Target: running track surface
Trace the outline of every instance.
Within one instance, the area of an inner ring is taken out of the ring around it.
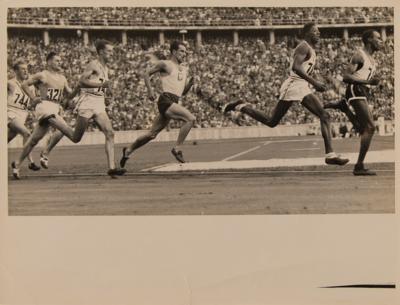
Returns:
[[[132,156],[127,165],[128,175],[111,180],[106,174],[106,159],[103,145],[58,147],[51,153],[49,169],[34,173],[26,169],[26,162],[21,171],[23,179],[18,182],[9,177],[9,215],[240,215],[263,214],[324,214],[363,213],[394,213],[395,208],[394,193],[395,174],[394,163],[377,163],[369,164],[370,168],[378,171],[378,177],[353,177],[351,164],[343,167],[331,166],[306,166],[191,172],[148,172],[147,169],[175,162],[170,152],[173,143],[164,143],[154,142],[140,149]],[[322,137],[307,136],[309,137],[293,137],[221,140],[189,142],[183,146],[185,157],[188,161],[199,162],[254,160],[312,158],[324,157]],[[334,140],[335,151],[343,154],[358,152],[359,138]],[[394,150],[394,137],[375,137],[371,146],[372,151]],[[9,161],[14,160],[20,151],[15,149],[9,149]],[[122,146],[118,145],[116,149],[116,160],[119,160]],[[34,157],[37,161],[40,148],[34,151]]]

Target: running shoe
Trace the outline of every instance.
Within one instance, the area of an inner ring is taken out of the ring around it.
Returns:
[[[182,151],[177,151],[174,147],[171,151],[171,152],[178,162],[179,161],[181,163],[185,163],[185,160],[184,160]]]
[[[342,166],[348,163],[349,161],[349,159],[341,157],[339,154],[333,153],[328,153],[325,159],[325,163],[331,165],[338,165]]]
[[[48,156],[47,156],[42,153],[40,155],[40,163],[43,168],[48,169],[48,163],[49,161]]]
[[[121,176],[125,174],[126,173],[126,169],[120,168],[115,168],[113,169],[109,169],[107,173],[109,176],[113,177],[117,176]]]
[[[20,180],[20,169],[16,167],[15,161],[14,160],[11,164],[12,172],[13,177],[17,180]]]
[[[230,111],[231,111],[235,110],[236,106],[237,106],[244,103],[243,101],[239,100],[238,101],[229,103],[224,107],[223,113],[226,114]]]
[[[28,168],[33,171],[39,171],[41,168],[38,166],[33,162],[29,164]]]
[[[364,168],[364,166],[363,164],[359,165],[356,164],[353,171],[353,175],[358,176],[375,176],[377,175],[376,172],[373,171],[369,169]]]

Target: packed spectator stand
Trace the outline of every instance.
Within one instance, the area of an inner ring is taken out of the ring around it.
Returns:
[[[239,98],[254,104],[256,108],[269,112],[276,104],[280,86],[287,76],[291,56],[297,41],[295,35],[278,38],[276,44],[269,44],[266,37],[241,36],[240,43],[235,47],[228,35],[213,35],[205,38],[200,47],[195,47],[195,41],[188,37],[188,64],[197,84],[206,91],[217,96],[221,103]],[[352,18],[356,23],[359,18],[364,18],[364,22],[375,20],[390,20],[394,12],[386,8],[339,8],[335,9],[289,8],[242,8],[234,13],[235,8],[182,8],[178,9],[164,8],[61,8],[33,9],[10,9],[8,15],[8,24],[24,19],[43,20],[40,22],[71,22],[71,20],[106,20],[109,25],[114,20],[132,22],[171,21],[188,22],[223,22],[234,19],[241,22],[258,19],[262,22],[275,22],[284,20],[296,23],[314,19],[317,13],[328,23],[343,18]],[[114,95],[109,101],[108,110],[115,130],[148,129],[157,113],[156,104],[148,99],[145,85],[141,74],[149,63],[149,54],[157,54],[168,55],[169,39],[163,46],[151,39],[130,37],[125,46],[118,40],[113,41],[115,53],[114,59],[110,66],[110,77],[113,81]],[[72,87],[76,85],[85,65],[95,56],[93,45],[85,46],[81,37],[61,34],[53,39],[46,47],[40,34],[21,33],[9,34],[8,43],[9,78],[12,76],[11,65],[12,61],[18,58],[23,58],[30,64],[30,74],[44,69],[46,54],[50,51],[55,51],[62,57],[64,72]],[[362,46],[360,36],[352,36],[348,41],[335,37],[323,38],[317,51],[317,59],[318,65],[315,72],[318,77],[327,81],[330,87],[328,91],[320,95],[323,101],[337,100],[344,95],[345,84],[339,80],[345,65],[356,48]],[[380,85],[373,90],[373,113],[376,118],[382,116],[390,120],[394,118],[394,36],[388,36],[384,44],[384,49],[375,55],[378,64],[377,72],[382,81]],[[196,128],[229,126],[233,125],[232,121],[225,117],[194,94],[190,93],[183,99],[183,103],[196,117]],[[281,124],[296,124],[312,122],[316,119],[299,105],[294,105]],[[342,114],[330,110],[331,120],[339,122],[345,118]],[[255,125],[256,121],[243,116],[240,120],[241,125]],[[73,123],[74,113],[66,112],[67,118]],[[175,122],[170,127],[176,127]],[[157,83],[157,77],[153,80]]]
[[[278,25],[303,24],[314,20],[320,24],[330,24],[339,23],[343,24],[356,23],[370,23],[393,22],[393,8],[379,7],[331,7],[327,8],[315,7],[291,7],[287,8],[279,7],[201,7],[182,7],[176,8],[164,7],[81,7],[67,7],[63,8],[26,8],[10,9],[8,13],[8,23],[75,25],[99,25],[110,26],[114,25],[129,26],[164,26],[173,25],[180,26],[211,25],[215,26],[234,25],[242,26],[251,25]]]

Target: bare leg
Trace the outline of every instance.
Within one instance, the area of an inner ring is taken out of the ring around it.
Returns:
[[[284,101],[280,100],[275,107],[272,112],[272,115],[270,116],[260,111],[255,109],[248,105],[241,107],[240,112],[244,113],[251,117],[257,121],[262,123],[272,128],[278,125],[280,121],[287,112],[293,103],[293,101]]]
[[[14,119],[13,121],[9,123],[8,134],[8,142],[9,142],[18,134],[20,134],[23,138],[23,143],[25,144],[31,135],[30,131],[28,130],[22,121],[18,119]],[[34,163],[34,161],[31,153],[29,153],[27,157],[30,164]]]
[[[356,166],[363,166],[364,160],[367,153],[369,149],[375,130],[374,122],[367,103],[365,99],[356,99],[352,101],[352,105],[355,111],[360,124],[362,128],[361,139],[359,154]]]
[[[111,122],[107,114],[105,113],[100,113],[102,114],[98,114],[95,118],[96,123],[104,134],[105,136],[105,149],[107,157],[108,165],[109,169],[115,169],[114,148],[114,132],[112,127]]]
[[[57,115],[53,118],[48,119],[48,123],[52,126],[60,131],[72,141],[72,142],[77,143],[80,141],[84,133],[88,123],[89,119],[78,116],[77,121],[77,123],[75,129],[73,129],[67,124],[63,118],[58,115]]]
[[[48,124],[49,124],[60,131],[65,135],[72,141],[75,142],[74,139],[74,131],[65,121],[61,116],[57,115],[55,115],[55,116],[48,119]]]
[[[148,132],[143,135],[138,137],[125,151],[125,154],[127,158],[132,152],[143,146],[152,140],[156,138],[159,133],[167,126],[170,120],[164,116],[160,115],[158,115],[153,123],[153,124],[151,128]]]
[[[43,150],[42,151],[42,155],[49,155],[52,150],[58,143],[63,137],[64,135],[61,131],[57,130],[51,136],[47,144]]]
[[[16,167],[18,168],[24,160],[31,152],[33,149],[43,137],[44,137],[48,130],[48,126],[41,126],[38,124],[33,130],[31,135],[24,145],[23,149],[18,159],[15,163]]]
[[[180,147],[183,143],[190,131],[194,124],[195,120],[195,118],[187,109],[180,105],[176,103],[173,103],[167,110],[165,114],[166,118],[184,121],[184,123],[181,127],[180,130],[176,144],[174,148],[178,151],[180,150]]]
[[[346,99],[342,99],[342,100],[334,102],[329,102],[324,105],[324,109],[336,109],[346,114],[347,117],[353,125],[356,131],[360,132],[361,134],[361,127],[356,116],[350,109],[347,103]]]
[[[7,144],[8,143],[14,139],[17,135],[18,133],[14,131],[14,130],[9,127],[8,128],[8,140]]]
[[[320,101],[317,96],[313,94],[309,94],[304,98],[302,102],[303,106],[320,119],[322,138],[323,136],[325,147],[325,153],[329,153],[333,152],[331,136],[331,130],[329,117],[328,113],[324,109]]]

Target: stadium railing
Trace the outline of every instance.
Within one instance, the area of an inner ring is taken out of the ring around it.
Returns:
[[[313,21],[319,24],[362,24],[385,23],[392,23],[393,19],[389,17],[384,17],[380,18],[372,17],[366,18],[362,17],[336,18],[310,18],[306,19],[300,18],[276,19],[239,19],[203,20],[191,20],[187,21],[183,20],[163,19],[133,20],[109,19],[97,19],[83,20],[86,18],[76,19],[68,19],[56,18],[56,19],[36,17],[18,17],[16,18],[8,17],[8,25],[45,25],[92,26],[134,26],[153,27],[155,28],[167,26],[187,27],[200,26],[258,26],[281,25],[299,25]]]

